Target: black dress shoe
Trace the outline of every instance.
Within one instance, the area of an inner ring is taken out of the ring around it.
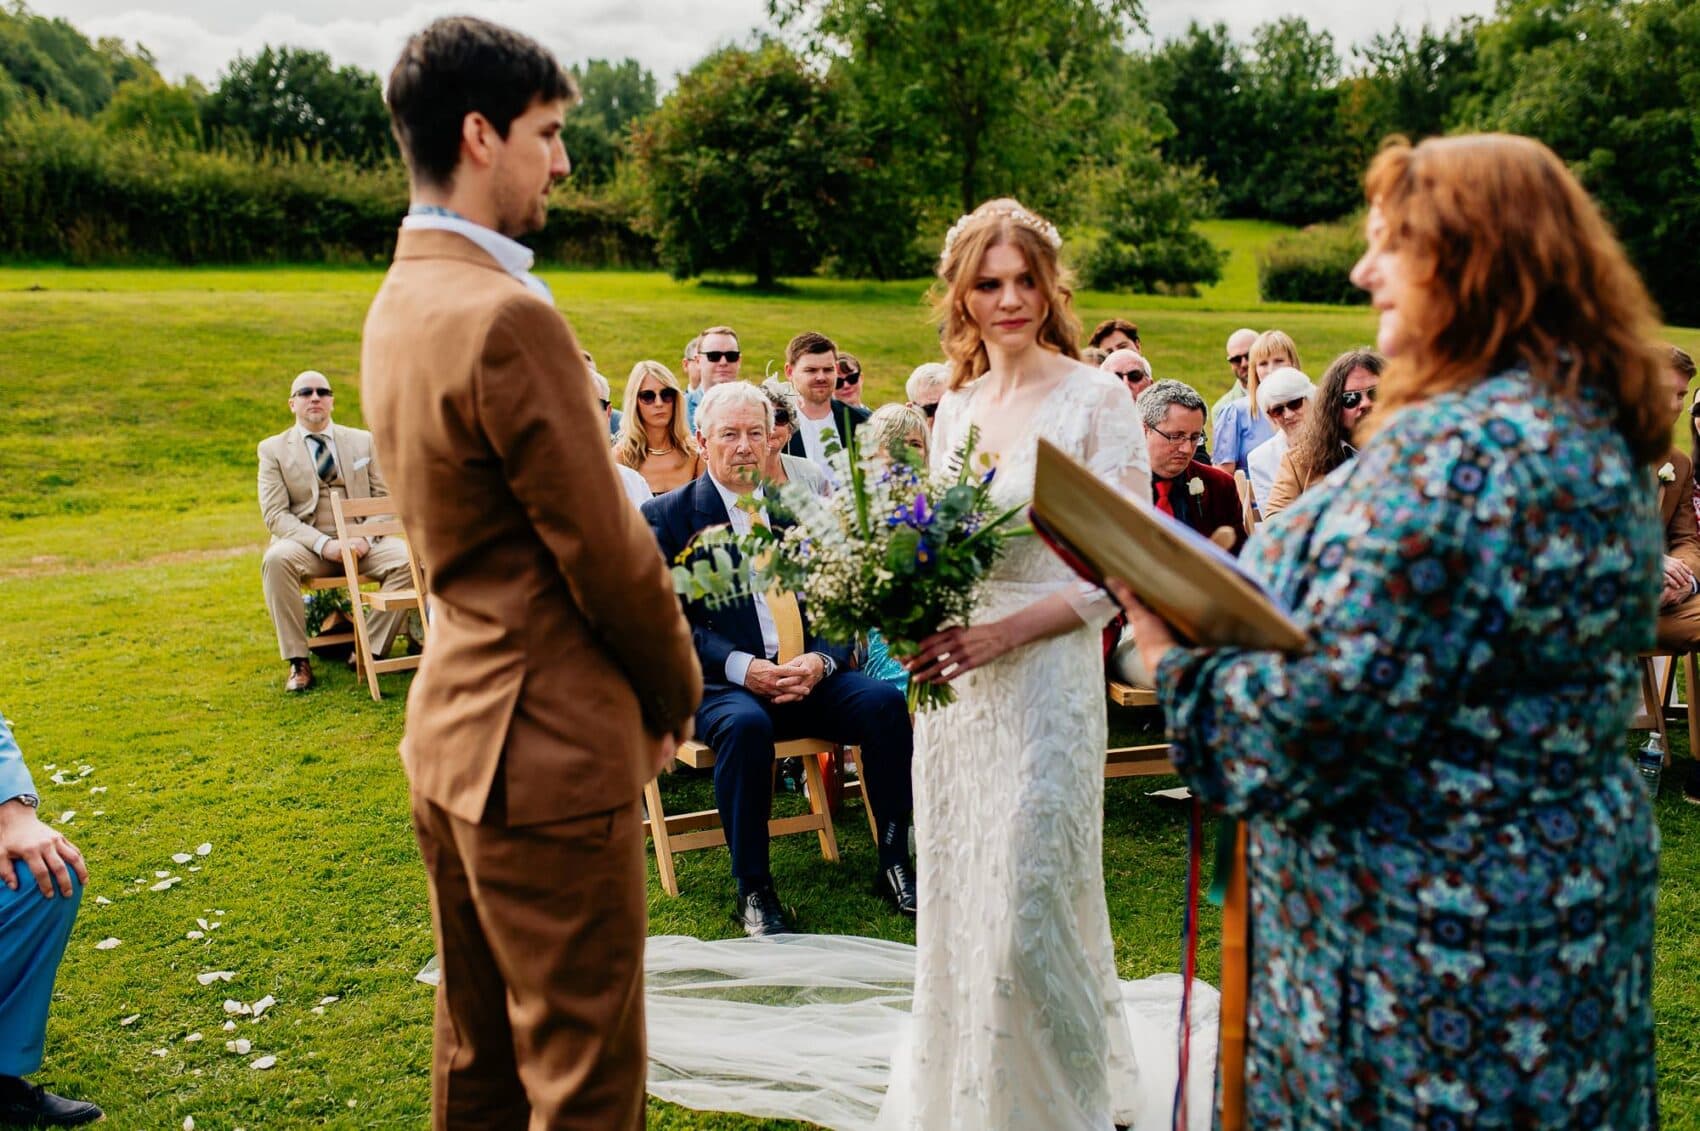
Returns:
[[[48,1092],[42,1087],[17,1078],[0,1078],[0,1127],[72,1127],[103,1121],[105,1117],[101,1109],[93,1103],[70,1100]]]
[[[917,916],[917,885],[912,867],[906,863],[900,863],[882,870],[876,884],[876,890],[889,901],[900,914],[910,917]]]
[[[792,929],[786,922],[775,891],[771,885],[754,890],[740,900],[738,911],[734,917],[742,926],[749,937],[766,937],[793,933]]]

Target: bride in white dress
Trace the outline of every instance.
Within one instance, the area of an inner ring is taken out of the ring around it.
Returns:
[[[949,680],[958,702],[919,716],[914,764],[919,906],[916,949],[865,939],[800,936],[791,941],[650,939],[651,1092],[689,1105],[810,1119],[828,1126],[898,1131],[1167,1128],[1174,1090],[1180,980],[1171,975],[1124,985],[1117,980],[1102,870],[1103,769],[1107,735],[1100,634],[1115,608],[1104,594],[1085,585],[1037,539],[1019,539],[991,571],[972,625],[948,629],[924,643],[910,678]],[[1010,200],[996,200],[957,222],[940,262],[940,312],[956,379],[936,412],[933,458],[948,461],[971,427],[978,429],[977,452],[998,454],[993,496],[1005,508],[1031,498],[1037,441],[1042,436],[1136,499],[1150,500],[1149,470],[1140,419],[1121,382],[1076,360],[1080,331],[1056,257],[1060,240],[1053,226]],[[1188,1107],[1197,1125],[1208,1125],[1215,1042],[1215,993],[1198,987]],[[913,960],[912,1020],[903,1024],[906,967]]]

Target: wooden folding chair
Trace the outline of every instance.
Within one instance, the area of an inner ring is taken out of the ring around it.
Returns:
[[[1125,777],[1170,775],[1175,772],[1168,757],[1169,744],[1162,743],[1134,747],[1112,748],[1106,751],[1105,778],[1112,779]],[[1108,683],[1109,700],[1116,705],[1124,707],[1146,707],[1159,705],[1155,691],[1112,680]]]
[[[418,668],[421,658],[418,654],[391,658],[374,656],[367,625],[369,613],[411,610],[419,610],[422,636],[426,632],[423,595],[424,589],[418,560],[407,537],[400,517],[395,514],[396,504],[390,497],[352,499],[332,494],[332,511],[352,606],[358,672],[365,678],[373,701],[382,699],[378,675]],[[359,561],[351,547],[351,539],[363,537],[369,540],[380,537],[401,539],[407,547],[412,587],[400,590],[366,590],[361,587],[362,581],[373,581],[359,574]]]
[[[1242,470],[1235,470],[1234,478],[1242,511],[1242,520],[1248,537],[1260,520],[1260,516],[1256,504],[1255,493],[1246,472]]]
[[[722,846],[727,842],[716,808],[672,816],[665,813],[657,776],[643,789],[646,812],[644,828],[654,842],[661,883],[669,895],[678,896],[679,890],[673,857],[678,853]],[[819,754],[837,750],[837,744],[821,739],[801,739],[775,743],[774,760],[793,757],[802,759],[810,809],[808,814],[769,819],[769,837],[816,832],[824,859],[836,863],[840,858],[828,803]],[[713,751],[703,743],[689,742],[680,745],[675,757],[681,764],[697,769],[711,769],[716,761]]]
[[[1668,765],[1671,749],[1666,725],[1676,681],[1676,670],[1679,659],[1683,664],[1687,693],[1685,697],[1689,736],[1690,757],[1700,757],[1700,696],[1696,693],[1700,685],[1700,659],[1695,652],[1684,653],[1653,650],[1640,654],[1643,710],[1651,717],[1652,727],[1662,738]],[[1657,661],[1666,660],[1661,675]]]
[[[308,649],[312,652],[322,647],[350,644],[354,644],[356,639],[353,627],[351,625],[344,630],[327,633],[322,631],[308,640]],[[303,583],[303,589],[309,591],[321,591],[348,587],[347,576],[329,576],[327,577],[306,579]],[[374,578],[363,576],[359,579],[363,583],[375,582]]]

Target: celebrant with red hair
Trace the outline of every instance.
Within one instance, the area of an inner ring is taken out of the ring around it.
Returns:
[[[1368,172],[1368,250],[1352,273],[1379,313],[1378,347],[1389,359],[1370,440],[1355,462],[1305,493],[1247,551],[1247,561],[1315,642],[1309,655],[1187,648],[1119,582],[1113,584],[1162,700],[1176,767],[1197,796],[1247,822],[1251,933],[1243,1104],[1224,1056],[1222,1127],[1650,1127],[1657,1124],[1651,996],[1657,839],[1649,800],[1621,743],[1636,685],[1636,652],[1652,645],[1662,546],[1646,469],[1669,445],[1668,410],[1652,304],[1604,220],[1563,164],[1541,143],[1514,136],[1464,136],[1386,147]]]

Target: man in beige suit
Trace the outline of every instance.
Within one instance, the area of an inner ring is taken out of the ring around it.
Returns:
[[[411,690],[402,750],[429,887],[440,966],[432,1085],[434,1127],[629,1130],[642,1127],[646,1055],[641,981],[647,906],[640,790],[686,734],[702,687],[691,637],[652,537],[618,485],[583,352],[514,238],[543,225],[549,186],[568,171],[559,133],[574,87],[553,56],[531,40],[479,19],[441,19],[409,40],[388,81],[387,99],[410,176],[412,200],[391,267],[365,322],[362,358],[364,402],[384,465],[432,582],[432,642]]]
[[[286,431],[262,441],[258,447],[258,496],[262,517],[273,538],[262,560],[262,587],[284,660],[290,664],[285,691],[303,692],[315,683],[308,652],[301,586],[307,579],[343,575],[342,546],[335,537],[331,496],[350,498],[384,497],[389,493],[374,458],[371,433],[331,423],[333,392],[326,376],[310,369],[294,377],[288,402],[297,422]],[[365,574],[377,578],[385,589],[406,589],[412,584],[406,547],[400,542],[357,538],[352,546]],[[367,621],[375,655],[386,656],[398,629],[402,612],[373,614]]]

